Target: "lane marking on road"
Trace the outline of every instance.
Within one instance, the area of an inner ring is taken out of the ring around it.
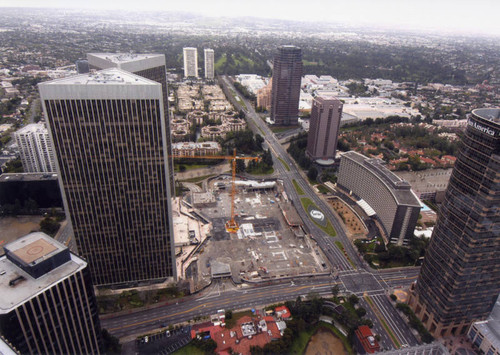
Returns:
[[[212,306],[212,307],[216,306],[219,307],[223,305],[234,303],[234,299],[230,299],[228,300],[220,300],[222,301],[215,300],[201,304],[186,310],[166,315],[164,315],[142,321],[129,324],[114,328],[109,329],[110,332],[135,326],[154,322],[158,321],[163,320],[168,317],[172,317],[192,312],[199,309],[208,307]],[[247,301],[253,299],[257,297],[267,295],[269,298],[271,295],[278,294],[282,295],[285,293],[293,293],[305,289],[311,288],[311,286],[305,285],[307,286],[295,287],[292,289],[287,288],[287,289],[270,290],[267,292],[261,292],[246,294],[239,298],[241,302]],[[317,287],[336,284],[338,283],[326,283],[315,285]]]
[[[385,320],[385,317],[383,316],[378,308],[371,299],[370,296],[366,295],[365,294],[364,298],[369,306],[372,310],[382,326],[386,331],[387,334],[393,343],[397,350],[401,347],[401,346],[396,337],[390,328]]]
[[[418,275],[414,275],[416,276],[404,277],[395,278],[385,279],[380,279],[385,282],[387,281],[391,281],[406,280],[414,279],[418,278]]]

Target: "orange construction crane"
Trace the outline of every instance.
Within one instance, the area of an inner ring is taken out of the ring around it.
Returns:
[[[236,160],[248,160],[259,161],[262,159],[259,157],[240,157],[236,155],[236,149],[234,149],[233,156],[228,156],[206,155],[202,156],[190,155],[174,155],[173,158],[175,159],[179,158],[196,159],[217,159],[232,160],[232,179],[231,202],[231,217],[230,221],[226,222],[225,226],[228,233],[234,233],[238,231],[239,227],[235,220],[234,203],[236,191],[235,185],[236,171]]]

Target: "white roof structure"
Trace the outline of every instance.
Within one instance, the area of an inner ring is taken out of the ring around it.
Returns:
[[[362,199],[356,202],[363,210],[369,217],[376,215],[376,213],[374,209],[365,201]]]
[[[122,53],[87,53],[87,59],[90,65],[100,69],[117,68],[131,72],[135,72],[161,66],[165,66],[165,55],[161,54],[144,54]]]
[[[113,68],[91,73],[77,75],[65,78],[57,79],[39,84],[40,92],[43,100],[52,99],[56,100],[65,99],[148,99],[157,98],[161,100],[162,96],[161,89],[161,84],[156,82],[120,69]]]
[[[37,278],[34,278],[18,266],[8,259],[6,255],[0,257],[0,314],[4,314],[8,313],[54,285],[60,282],[86,267],[87,263],[82,259],[70,253],[71,259],[63,264]],[[41,262],[68,248],[42,232],[35,232],[27,235],[7,245],[18,260],[29,265],[34,265]],[[12,284],[12,280],[22,277],[19,282]]]

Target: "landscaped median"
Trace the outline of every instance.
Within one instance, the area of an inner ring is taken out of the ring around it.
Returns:
[[[292,181],[292,182],[298,194],[299,195],[303,195],[305,194],[303,190],[294,178]]]
[[[312,202],[312,200],[306,197],[301,198],[301,203],[304,209],[307,213],[310,219],[327,234],[333,237],[336,236],[336,232],[330,222],[326,217],[322,211]]]
[[[356,269],[356,266],[350,258],[347,253],[343,245],[340,241],[335,241],[335,245],[343,252],[346,258],[351,265],[352,267]]]
[[[282,158],[278,157],[277,157],[279,160],[283,165],[287,171],[290,171],[290,167],[289,166]]]
[[[376,306],[368,295],[365,295],[364,298],[367,302],[386,331],[389,336],[396,347],[397,349],[401,348],[401,345],[392,331],[387,324],[383,316],[380,312],[377,306]]]

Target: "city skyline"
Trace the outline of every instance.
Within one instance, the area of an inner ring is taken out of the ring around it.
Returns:
[[[249,17],[298,21],[334,23],[391,28],[405,30],[418,30],[443,32],[447,33],[500,35],[500,28],[496,21],[496,15],[500,10],[500,3],[494,0],[464,1],[443,0],[438,2],[428,0],[417,2],[386,0],[377,1],[359,0],[348,2],[342,1],[328,2],[317,0],[305,3],[298,1],[282,1],[266,2],[259,0],[252,2],[221,0],[209,3],[198,0],[162,3],[155,0],[147,0],[139,4],[134,1],[126,0],[121,3],[120,8],[127,11],[177,11],[202,15],[210,17]],[[34,7],[109,10],[115,10],[117,5],[112,1],[106,0],[102,1],[92,0],[85,3],[78,2],[70,3],[60,0],[53,0],[42,3],[34,0],[3,0],[0,7]],[[330,13],[336,13],[333,21]],[[318,8],[322,8],[321,12],[313,10]]]

